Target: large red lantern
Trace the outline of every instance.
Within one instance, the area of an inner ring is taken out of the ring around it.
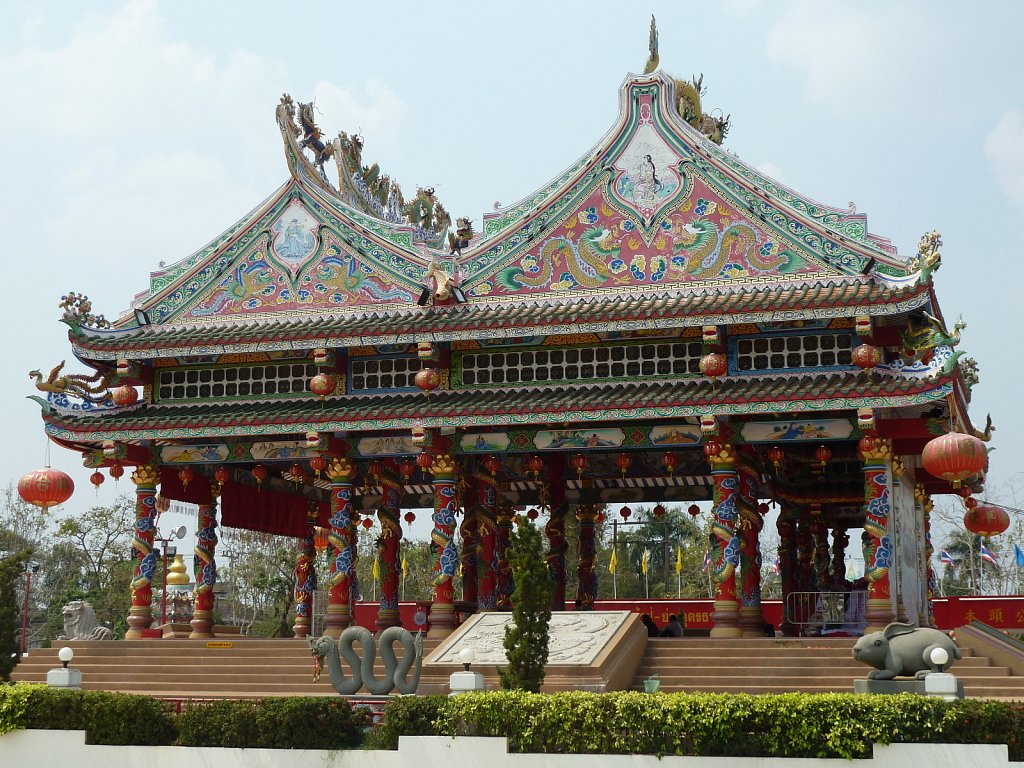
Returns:
[[[441,378],[439,372],[433,368],[428,367],[422,369],[415,374],[414,381],[415,385],[427,394],[439,388],[441,383]]]
[[[290,480],[298,485],[302,483],[305,477],[304,469],[297,463],[292,465],[289,471]]]
[[[713,380],[727,373],[727,358],[723,353],[713,352],[705,355],[700,359],[699,366],[702,374]]]
[[[653,509],[653,513],[655,517],[659,519],[663,518],[666,513],[666,509],[663,505],[659,503]]]
[[[851,358],[854,365],[865,370],[869,370],[880,364],[882,360],[881,350],[877,347],[866,343],[859,345],[852,350]]]
[[[404,459],[399,465],[399,472],[407,482],[412,476],[416,470],[417,465],[412,459]]]
[[[111,391],[111,397],[115,405],[122,406],[133,404],[139,400],[138,392],[135,387],[125,386],[118,387]]]
[[[269,474],[267,470],[262,464],[256,464],[252,471],[253,476],[260,487]]]
[[[619,454],[616,459],[616,464],[620,471],[624,479],[632,464],[632,458],[627,454]]]
[[[194,471],[189,467],[185,467],[178,471],[178,476],[182,484],[183,488],[187,488],[188,485],[194,477]]]
[[[119,463],[114,463],[108,470],[110,475],[116,482],[123,476],[125,470],[123,466]]]
[[[326,458],[322,456],[314,456],[310,461],[310,466],[316,473],[318,478],[327,464]]]
[[[98,495],[98,490],[105,480],[105,476],[97,470],[92,473],[90,477],[90,481],[95,487]]]
[[[785,454],[782,448],[778,446],[772,446],[767,452],[768,459],[773,463],[774,467],[778,470],[785,457]]]
[[[583,472],[587,469],[589,462],[586,456],[583,454],[578,453],[573,456],[570,463],[577,472],[579,478],[581,479]]]
[[[309,386],[311,392],[323,399],[334,393],[338,383],[336,376],[326,373],[319,373],[311,378]]]
[[[696,504],[691,504],[686,511],[694,518],[698,516],[701,512],[700,507]]]
[[[671,476],[678,465],[679,460],[677,455],[667,451],[662,457],[662,463]]]
[[[624,505],[619,511],[620,516],[625,520],[628,520],[632,513],[632,511],[629,507]]]
[[[709,459],[717,457],[722,452],[722,445],[716,441],[708,441],[703,448],[705,454]]]
[[[531,455],[526,461],[526,468],[537,478],[544,467],[544,462],[542,457],[538,455]]]
[[[22,499],[45,510],[61,504],[69,499],[74,491],[74,484],[70,476],[63,472],[49,467],[25,474],[18,482],[18,492]]]
[[[972,533],[985,537],[995,536],[1006,531],[1010,523],[1009,516],[1003,508],[992,505],[982,503],[968,510],[964,517],[965,528]]]
[[[417,456],[415,461],[417,466],[424,471],[427,471],[431,466],[433,462],[433,458],[432,455],[426,452],[420,452]]]
[[[415,512],[409,511],[404,514],[404,519],[407,524],[411,526],[414,521],[415,521],[416,517]]]
[[[832,456],[831,450],[826,445],[820,445],[815,452],[815,458],[820,464],[823,471]]]
[[[483,462],[483,465],[492,476],[495,476],[501,467],[501,462],[499,458],[492,454],[485,458]]]
[[[222,486],[230,479],[230,471],[225,466],[220,466],[215,470],[214,475],[215,480]]]
[[[384,471],[384,464],[381,460],[375,459],[369,462],[368,467],[368,474],[376,480],[378,480]]]
[[[984,470],[988,458],[984,443],[979,439],[971,435],[952,432],[933,439],[927,443],[922,453],[922,462],[924,467],[930,474],[948,481],[956,488],[960,487],[962,481]]]

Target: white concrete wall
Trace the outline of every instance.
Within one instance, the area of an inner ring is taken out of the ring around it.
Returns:
[[[0,765],[4,768],[113,768],[144,765],[148,768],[340,768],[466,768],[852,768],[905,768],[916,765],[931,768],[1000,768],[1013,765],[1024,768],[1024,763],[1008,763],[1006,745],[924,745],[902,744],[875,747],[873,759],[853,762],[841,759],[802,759],[707,757],[604,756],[586,755],[508,755],[505,739],[426,737],[401,738],[399,751],[338,751],[238,749],[173,747],[86,746],[83,731],[17,731],[0,736]]]

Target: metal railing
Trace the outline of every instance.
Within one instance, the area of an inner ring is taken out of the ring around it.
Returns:
[[[800,635],[820,635],[832,632],[854,634],[862,634],[866,623],[865,616],[866,612],[867,592],[862,590],[845,592],[792,592],[787,595],[783,608],[783,623],[788,623],[798,629]]]

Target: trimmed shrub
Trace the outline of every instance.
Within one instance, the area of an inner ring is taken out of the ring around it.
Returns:
[[[449,697],[441,694],[422,696],[406,696],[393,698],[387,703],[383,721],[372,730],[366,740],[365,746],[369,749],[397,750],[400,736],[436,735],[440,733],[435,723],[445,710]]]

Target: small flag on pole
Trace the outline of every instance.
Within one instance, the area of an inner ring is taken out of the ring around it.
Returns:
[[[372,568],[372,578],[376,581],[380,581],[380,570],[379,557],[375,557],[373,561]]]
[[[615,549],[613,549],[611,555],[608,568],[611,574],[615,574],[616,570],[617,562],[617,555]]]
[[[709,550],[705,550],[704,558],[701,570],[703,572],[707,572],[710,566],[710,557]]]
[[[772,568],[775,574],[780,575],[781,573],[781,568],[780,559],[778,555],[776,555],[773,562]]]
[[[950,554],[949,552],[944,549],[941,549],[939,555],[939,561],[946,566],[956,568],[956,562]]]
[[[984,561],[986,561],[998,566],[998,557],[990,551],[988,549],[985,545],[982,545],[980,549],[980,558]]]
[[[408,573],[408,564],[406,556],[403,554],[401,562],[401,568],[403,580],[407,577]]]
[[[1019,546],[1015,544],[1014,547],[1015,560],[1015,564],[1019,567],[1024,566],[1024,551],[1021,550]]]
[[[682,561],[681,548],[677,546],[677,553],[675,567],[675,571],[677,576],[681,574],[683,566]],[[1021,556],[1024,557],[1024,554]]]
[[[644,575],[647,575],[648,571],[648,555],[646,551],[642,552],[641,566],[641,570]]]

